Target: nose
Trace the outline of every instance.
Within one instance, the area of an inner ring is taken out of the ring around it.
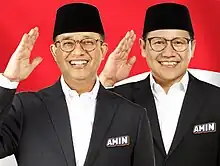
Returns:
[[[76,44],[74,50],[72,52],[73,55],[83,55],[84,53],[84,51],[79,42],[76,42]]]
[[[175,56],[174,52],[175,54],[175,51],[172,46],[170,41],[168,41],[167,44],[166,48],[163,50],[162,55],[162,56],[167,57],[174,57]]]

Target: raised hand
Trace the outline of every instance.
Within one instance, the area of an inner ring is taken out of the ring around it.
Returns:
[[[7,66],[3,74],[5,77],[12,81],[21,81],[27,78],[36,67],[38,65],[39,65],[42,60],[42,58],[41,57],[37,57],[32,60],[32,62],[30,62],[30,58],[31,52],[36,41],[39,35],[38,28],[36,27],[32,29],[31,29],[28,34],[25,33],[22,38],[17,48],[11,57]]]
[[[120,42],[116,48],[109,56],[107,60],[103,70],[99,76],[100,78],[100,80],[104,86],[109,87],[107,86],[112,86],[117,82],[122,80],[128,77],[131,69],[136,60],[136,58],[137,57],[133,56],[129,59],[128,60],[128,56],[131,50],[133,45],[136,38],[136,36],[133,30],[129,31],[128,31],[124,37]]]

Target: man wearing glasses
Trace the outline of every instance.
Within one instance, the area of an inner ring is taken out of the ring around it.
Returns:
[[[53,85],[47,88],[35,93],[30,92],[15,94],[16,88],[19,82],[27,78],[36,66],[41,62],[41,58],[35,58],[30,64],[30,54],[32,50],[39,33],[37,28],[32,29],[29,33],[24,35],[18,47],[12,56],[0,80],[0,159],[14,153],[19,166],[130,166],[155,166],[152,136],[150,130],[150,126],[145,109],[122,98],[115,94],[104,89],[97,78],[97,71],[99,66],[107,51],[107,45],[104,41],[104,31],[100,17],[97,8],[91,5],[82,3],[74,3],[65,5],[58,9],[55,24],[53,37],[54,43],[50,45],[51,52],[62,74],[61,78]]]
[[[201,81],[192,76],[187,70],[190,61],[194,54],[195,46],[194,32],[189,12],[186,6],[180,4],[170,3],[163,3],[149,7],[146,12],[145,20],[142,38],[140,41],[141,54],[146,60],[151,71],[148,77],[143,80],[115,87],[111,90],[120,94],[130,100],[146,108],[150,120],[153,137],[156,162],[156,166],[220,166],[220,110],[220,89],[214,86]],[[135,33],[132,31],[127,33],[113,53],[109,57],[103,71],[100,76],[102,83],[107,87],[127,77],[132,65],[136,59],[132,58],[127,61],[127,57],[135,38]]]

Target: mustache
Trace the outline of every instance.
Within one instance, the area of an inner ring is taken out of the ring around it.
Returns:
[[[78,59],[82,59],[91,60],[92,58],[92,57],[91,53],[90,53],[86,51],[87,52],[82,53],[79,55],[75,55],[74,53],[70,52],[65,55],[65,59],[67,60]]]
[[[164,56],[163,53],[160,53],[156,58],[157,61],[164,62],[180,62],[182,59],[182,57],[178,54],[174,56]]]

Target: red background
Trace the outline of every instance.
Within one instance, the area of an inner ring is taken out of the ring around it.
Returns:
[[[195,56],[192,60],[190,67],[220,72],[220,54],[219,56],[220,46],[220,0],[174,0],[172,1],[162,0],[86,0],[82,1],[76,0],[24,0],[1,1],[0,19],[1,23],[0,30],[0,46],[1,50],[0,59],[0,72],[3,72],[11,55],[17,46],[24,32],[28,32],[31,27],[38,26],[40,30],[40,36],[37,41],[34,49],[32,53],[32,57],[38,56],[42,56],[44,60],[36,69],[27,80],[23,81],[19,86],[19,91],[24,90],[36,90],[50,85],[58,79],[60,73],[53,60],[49,50],[49,46],[52,42],[52,37],[53,27],[56,11],[58,7],[64,4],[74,2],[88,2],[97,6],[100,11],[106,34],[106,40],[109,45],[109,50],[108,55],[116,46],[120,40],[128,30],[133,29],[137,35],[137,39],[130,55],[137,55],[137,61],[131,72],[131,76],[148,70],[145,60],[141,57],[138,43],[138,39],[141,35],[146,8],[156,3],[165,2],[175,2],[184,4],[188,6],[191,14],[194,27],[197,44]],[[101,70],[105,62],[104,60],[100,69]]]

